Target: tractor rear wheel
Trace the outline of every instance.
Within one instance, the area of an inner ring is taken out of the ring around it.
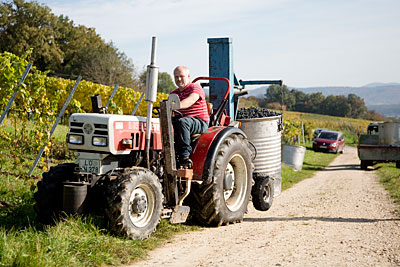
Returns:
[[[37,184],[37,190],[34,194],[34,198],[36,202],[34,206],[36,211],[38,220],[43,223],[51,223],[59,215],[62,210],[63,206],[63,182],[70,180],[72,180],[74,170],[77,165],[73,163],[66,163],[51,167],[49,171],[42,174],[42,179]]]
[[[163,201],[163,196],[160,183],[157,176],[149,170],[141,168],[128,169],[123,173],[113,182],[110,193],[107,197],[107,205],[106,212],[107,216],[110,221],[112,229],[118,234],[127,236],[132,239],[143,239],[148,237],[156,228],[160,221]]]
[[[193,216],[201,223],[205,225],[214,225],[218,226],[234,222],[242,221],[245,212],[246,212],[251,192],[252,180],[253,164],[251,160],[251,152],[245,139],[242,135],[235,134],[226,138],[218,149],[214,169],[210,171],[213,173],[213,180],[210,185],[204,183],[193,190],[194,201],[193,206],[194,211]]]

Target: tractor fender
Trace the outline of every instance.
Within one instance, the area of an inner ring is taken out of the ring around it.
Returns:
[[[238,128],[234,127],[214,126],[216,127],[211,127],[204,133],[200,137],[193,151],[191,158],[193,162],[193,178],[199,180],[203,180],[206,184],[211,183],[212,179],[212,172],[219,147],[221,146],[226,138],[234,134],[239,134],[247,138],[246,134],[242,130]]]

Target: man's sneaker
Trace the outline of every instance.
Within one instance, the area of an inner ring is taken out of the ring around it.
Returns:
[[[178,165],[181,169],[182,168],[192,169],[193,165],[193,164],[192,160],[188,157],[183,157],[179,159],[179,163]]]

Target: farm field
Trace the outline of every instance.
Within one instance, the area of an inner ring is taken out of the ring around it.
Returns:
[[[365,133],[368,125],[371,121],[359,119],[346,118],[340,117],[330,116],[318,114],[296,112],[288,111],[283,111],[283,119],[299,123],[300,122],[304,122],[306,131],[305,135],[310,142],[312,139],[312,130],[317,128],[321,128],[339,131],[343,132],[346,140],[346,145],[355,146],[359,143],[358,142],[357,133]]]

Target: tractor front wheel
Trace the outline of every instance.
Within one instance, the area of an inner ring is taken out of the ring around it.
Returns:
[[[143,239],[148,237],[156,228],[160,221],[163,201],[163,196],[160,183],[157,176],[149,170],[137,168],[127,170],[118,177],[113,183],[110,193],[107,198],[108,206],[106,209],[106,213],[110,221],[112,229],[118,234],[127,236],[132,239]]]
[[[211,184],[203,184],[193,190],[194,200],[194,217],[201,223],[205,225],[214,225],[218,226],[234,222],[241,221],[247,209],[251,191],[252,181],[253,164],[251,160],[251,152],[245,139],[242,135],[235,134],[226,138],[218,149],[213,171],[213,180]]]
[[[34,194],[34,198],[36,202],[34,206],[36,211],[38,220],[43,223],[50,223],[59,215],[62,210],[63,206],[63,182],[70,180],[72,180],[74,171],[77,165],[72,163],[66,163],[51,167],[48,172],[43,173],[42,178],[37,184],[37,190]]]

